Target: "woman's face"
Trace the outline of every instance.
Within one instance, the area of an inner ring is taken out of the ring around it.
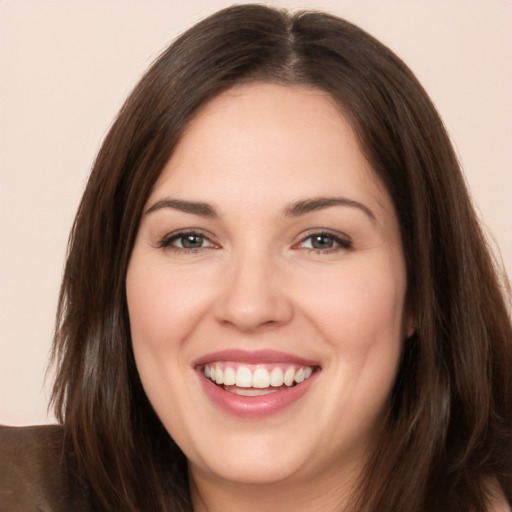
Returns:
[[[349,123],[326,93],[306,88],[271,84],[254,84],[235,87],[212,100],[192,121],[154,187],[142,217],[127,276],[127,296],[135,360],[146,394],[167,430],[187,456],[193,477],[244,483],[263,483],[339,479],[340,472],[357,470],[382,423],[397,370],[403,340],[410,326],[405,314],[406,274],[398,222],[390,197],[364,157]]]

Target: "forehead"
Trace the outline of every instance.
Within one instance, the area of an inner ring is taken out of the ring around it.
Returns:
[[[280,197],[284,190],[291,199],[299,199],[305,194],[323,196],[331,194],[333,185],[341,187],[338,192],[350,195],[357,200],[360,195],[369,194],[380,204],[388,202],[387,194],[362,152],[351,124],[333,98],[327,92],[307,87],[266,83],[254,83],[236,86],[224,92],[203,106],[186,128],[170,159],[156,183],[154,192],[166,192],[178,195],[201,194],[203,200],[217,201],[213,194],[218,194],[223,186],[226,196],[248,198],[252,195],[264,195],[267,201],[277,190]]]

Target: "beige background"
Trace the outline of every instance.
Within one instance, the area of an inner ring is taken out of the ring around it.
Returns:
[[[92,160],[118,108],[144,70],[173,37],[206,15],[232,2],[224,0],[148,1],[138,0],[96,1],[90,0],[0,0],[0,423],[28,424],[52,421],[46,412],[47,392],[43,386],[45,364],[52,337],[53,320],[68,233]],[[499,247],[508,273],[512,274],[512,2],[508,0],[337,0],[275,1],[271,5],[325,9],[356,23],[383,41],[407,62],[423,83],[441,112],[461,159],[474,199]]]

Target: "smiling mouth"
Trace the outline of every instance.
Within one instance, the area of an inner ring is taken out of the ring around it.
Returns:
[[[246,364],[223,361],[206,364],[202,367],[202,372],[207,379],[228,392],[243,396],[260,396],[287,390],[309,379],[318,367],[279,363]]]

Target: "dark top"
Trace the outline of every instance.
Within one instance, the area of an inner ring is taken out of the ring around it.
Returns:
[[[77,483],[65,460],[63,453],[63,428],[57,425],[30,427],[10,427],[0,426],[0,512],[91,512],[93,508],[85,492]]]

